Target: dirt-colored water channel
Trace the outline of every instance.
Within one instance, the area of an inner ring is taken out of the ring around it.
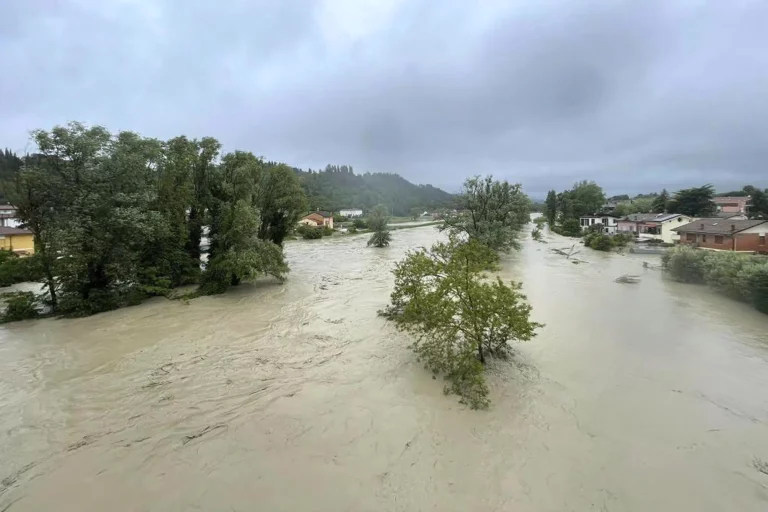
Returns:
[[[578,256],[589,263],[576,265],[547,250],[565,241],[550,236],[548,245],[526,241],[523,250],[504,261],[504,277],[522,279],[537,321],[547,324],[534,341],[520,346],[516,360],[491,367],[492,407],[486,412],[465,409],[424,371],[407,348],[408,340],[375,314],[386,302],[393,281],[388,271],[409,247],[429,244],[439,236],[431,226],[395,232],[393,246],[380,250],[365,248],[365,236],[288,244],[291,275],[286,284],[245,285],[222,296],[202,298],[187,304],[159,299],[131,308],[82,319],[29,321],[0,328],[0,511],[459,511],[768,511],[768,477],[753,466],[753,458],[768,460],[768,317],[697,287],[667,282],[657,270],[643,269],[642,261],[656,262],[653,256],[611,255],[585,250]],[[642,274],[640,284],[617,284],[614,279],[624,273]]]

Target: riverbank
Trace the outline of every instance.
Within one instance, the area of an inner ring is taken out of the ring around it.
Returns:
[[[765,316],[703,288],[673,282],[642,265],[659,257],[582,250],[583,265],[574,265],[548,248],[571,246],[571,240],[545,233],[546,245],[525,239],[521,251],[503,256],[501,277],[522,280],[536,321],[547,324],[534,341],[517,346],[517,357],[488,370],[492,405],[488,411],[471,411],[442,393],[442,381],[432,379],[407,348],[409,339],[375,314],[387,301],[392,285],[391,266],[413,247],[428,246],[442,236],[432,227],[402,230],[387,249],[367,249],[364,237],[332,237],[285,247],[291,271],[284,285],[262,281],[184,303],[162,299],[86,318],[21,322],[0,327],[0,508],[13,512],[48,510],[91,512],[106,510],[351,510],[513,510],[527,511],[594,510],[674,510],[763,512],[768,501],[768,478],[752,466],[754,457],[767,461],[768,403],[760,389],[768,389],[768,352]],[[640,274],[641,282],[630,286],[613,282],[622,274]]]

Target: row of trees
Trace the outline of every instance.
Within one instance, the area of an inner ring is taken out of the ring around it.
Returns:
[[[509,342],[530,340],[541,325],[530,320],[531,308],[520,290],[521,284],[490,278],[488,273],[499,269],[499,252],[507,252],[519,246],[519,234],[529,219],[530,202],[519,185],[476,177],[467,180],[458,200],[462,214],[446,219],[441,229],[448,233],[448,241],[410,252],[394,268],[395,288],[384,314],[393,320],[398,328],[414,336],[412,347],[424,365],[436,375],[441,374],[447,379],[446,392],[458,394],[463,402],[474,408],[485,407],[489,402],[484,370],[490,357],[505,358],[510,352]]]
[[[208,137],[195,141],[182,136],[166,141],[142,137],[132,132],[111,133],[104,128],[74,123],[48,131],[38,130],[31,135],[38,152],[25,158],[22,166],[4,187],[20,217],[36,238],[36,255],[46,285],[46,301],[54,312],[70,315],[90,314],[135,303],[150,295],[166,294],[171,288],[199,282],[201,293],[221,293],[228,287],[263,274],[283,278],[288,270],[282,254],[282,242],[306,207],[304,194],[295,172],[285,165],[265,162],[250,153],[238,151],[221,156],[219,141]],[[205,226],[209,226],[207,265],[200,250]]]

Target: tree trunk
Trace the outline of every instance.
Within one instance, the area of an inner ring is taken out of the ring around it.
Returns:
[[[479,344],[478,342],[478,354],[480,361],[484,366],[485,364],[485,360],[483,348],[482,343],[481,341]]]

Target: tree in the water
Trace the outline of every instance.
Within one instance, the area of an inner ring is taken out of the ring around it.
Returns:
[[[499,278],[489,279],[485,271],[497,269],[498,255],[491,248],[473,239],[465,244],[452,235],[449,242],[436,244],[430,249],[421,249],[410,253],[394,267],[395,288],[385,315],[394,320],[398,328],[416,336],[412,348],[430,370],[444,375],[450,383],[445,390],[457,394],[474,409],[488,405],[488,390],[484,378],[484,368],[489,357],[506,358],[510,350],[509,342],[530,340],[541,325],[530,320],[531,309],[516,282],[505,283]]]
[[[388,228],[389,218],[386,207],[383,205],[377,205],[372,211],[368,218],[368,226],[373,232],[367,243],[370,247],[372,245],[379,248],[388,246],[391,240],[391,235]]]
[[[557,219],[557,194],[554,190],[550,190],[547,195],[545,203],[545,207],[544,214],[550,226],[554,226]]]
[[[261,221],[259,209],[256,204],[259,193],[257,184],[261,175],[263,162],[250,153],[240,151],[223,156],[221,165],[211,177],[210,238],[210,249],[209,260],[201,279],[200,291],[206,294],[223,293],[229,286],[264,275],[271,275],[282,280],[288,271],[288,267],[284,260],[281,247],[271,241],[260,239],[258,235]]]
[[[522,191],[521,185],[496,181],[490,176],[483,178],[476,176],[465,181],[463,190],[458,199],[462,213],[446,219],[441,229],[455,235],[462,234],[470,239],[478,241],[496,251],[508,251],[519,246],[517,239],[523,226],[529,222],[531,201]]]

